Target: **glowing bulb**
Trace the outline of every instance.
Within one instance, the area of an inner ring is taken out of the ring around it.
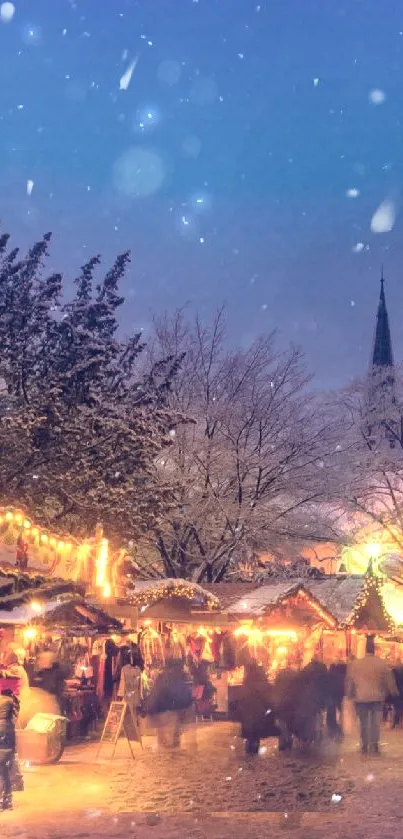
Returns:
[[[37,637],[37,629],[33,627],[29,627],[29,628],[24,629],[23,634],[25,640],[32,640]]]
[[[374,558],[379,557],[379,556],[381,552],[381,546],[378,544],[370,543],[365,546],[365,549],[370,558]]]
[[[42,606],[39,602],[34,600],[35,601],[31,601],[30,606],[31,608],[34,612],[39,613],[42,611]]]

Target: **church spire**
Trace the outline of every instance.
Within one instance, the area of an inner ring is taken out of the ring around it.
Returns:
[[[377,314],[376,328],[372,359],[372,366],[377,368],[382,367],[393,367],[393,357],[389,321],[386,303],[384,285],[385,281],[382,266],[381,279],[381,288]]]
[[[378,448],[383,439],[390,448],[394,448],[397,442],[403,447],[403,418],[396,400],[395,387],[395,374],[389,322],[385,294],[385,281],[382,267],[380,296],[377,313],[375,336],[368,380],[366,432],[371,446]]]

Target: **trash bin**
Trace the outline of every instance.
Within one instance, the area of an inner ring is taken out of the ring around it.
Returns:
[[[17,730],[17,747],[19,758],[24,761],[35,764],[47,764],[56,763],[61,757],[64,750],[66,734],[66,718],[59,715],[38,713],[30,720],[25,729]]]

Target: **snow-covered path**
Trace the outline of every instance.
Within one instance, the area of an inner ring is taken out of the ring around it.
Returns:
[[[320,756],[278,755],[271,740],[267,744],[267,752],[254,759],[245,759],[234,727],[228,724],[213,724],[190,731],[179,753],[160,753],[152,738],[146,738],[143,753],[137,746],[135,763],[126,758],[125,743],[121,743],[117,759],[112,762],[106,756],[96,762],[96,746],[88,745],[68,749],[62,762],[58,766],[30,769],[26,774],[26,792],[15,795],[15,811],[0,815],[1,835],[25,839],[66,837],[127,836],[161,839],[226,839],[239,832],[243,839],[262,839],[269,834],[274,839],[288,833],[299,839],[332,839],[343,835],[351,839],[401,839],[401,791],[403,787],[403,732],[385,732],[384,757],[364,760],[357,755],[355,740],[348,740],[340,752],[327,750]]]

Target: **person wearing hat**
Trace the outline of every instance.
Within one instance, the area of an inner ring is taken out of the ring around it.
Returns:
[[[380,727],[383,707],[386,697],[399,695],[395,679],[391,669],[386,661],[375,655],[375,644],[373,636],[367,636],[365,657],[348,663],[346,678],[346,696],[354,701],[356,710],[360,725],[361,745],[361,750],[364,755],[369,753],[379,754]]]

